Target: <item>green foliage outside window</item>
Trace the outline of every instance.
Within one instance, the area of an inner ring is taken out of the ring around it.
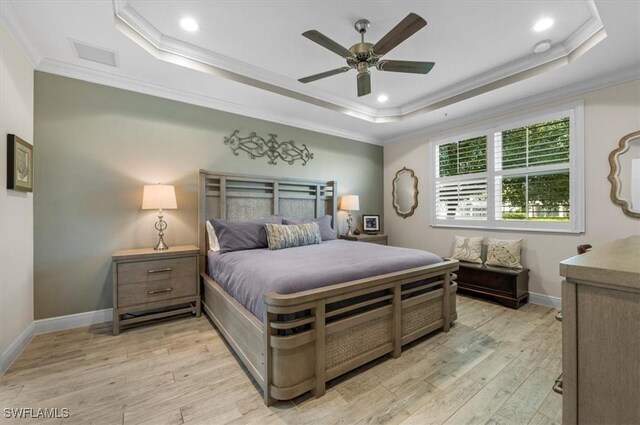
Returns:
[[[568,171],[561,172],[505,177],[502,181],[502,219],[513,220],[569,220],[570,180]],[[502,169],[524,168],[552,164],[569,163],[569,118],[564,118],[509,130],[502,132]]]

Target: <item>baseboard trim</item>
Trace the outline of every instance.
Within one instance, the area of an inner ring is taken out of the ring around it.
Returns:
[[[0,375],[5,373],[13,363],[19,356],[35,335],[93,325],[112,321],[113,315],[113,308],[105,309],[43,319],[33,321],[12,343],[2,354],[0,360]]]
[[[551,307],[561,310],[561,298],[547,295],[543,294],[533,293],[529,293],[529,302],[535,304]]]
[[[11,344],[1,355],[0,364],[0,375],[5,373],[13,363],[19,356],[35,335],[35,329],[34,322],[31,322],[25,329]]]
[[[106,322],[112,321],[113,315],[113,308],[86,312],[37,320],[34,322],[35,334],[41,334],[58,331],[93,325]]]

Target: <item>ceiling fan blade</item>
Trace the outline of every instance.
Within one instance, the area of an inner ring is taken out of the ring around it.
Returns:
[[[375,56],[382,56],[387,53],[407,39],[416,32],[428,24],[421,16],[414,13],[410,13],[398,24],[373,46],[372,50]]]
[[[357,85],[358,97],[367,95],[371,93],[371,81],[370,74],[367,70],[367,72],[359,73],[357,76]]]
[[[337,43],[316,30],[311,30],[303,33],[302,35],[310,40],[335,53],[344,58],[351,58],[356,56],[352,52]]]
[[[376,64],[376,68],[381,71],[397,72],[412,73],[421,74],[425,74],[429,73],[435,64],[434,62],[403,61],[393,60],[381,60]]]
[[[303,83],[307,83],[328,77],[349,71],[351,68],[347,66],[341,67],[333,70],[327,71],[298,79],[299,82]]]

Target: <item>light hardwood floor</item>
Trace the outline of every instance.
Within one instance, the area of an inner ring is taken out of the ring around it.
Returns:
[[[0,407],[68,408],[71,415],[68,419],[36,420],[7,420],[0,410],[0,423],[93,424],[298,424],[372,423],[415,424],[524,424],[547,425],[561,423],[561,397],[550,390],[561,369],[561,324],[554,320],[555,310],[531,304],[512,310],[484,301],[458,296],[459,320],[448,334],[437,333],[404,348],[402,358],[385,357],[330,383],[325,396],[316,399],[308,395],[267,408],[263,404],[260,392],[207,319],[184,318],[127,330],[119,336],[112,336],[110,326],[77,329],[36,336],[20,357],[0,380]]]

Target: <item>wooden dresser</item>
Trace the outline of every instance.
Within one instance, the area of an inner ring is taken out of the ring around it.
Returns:
[[[566,278],[562,285],[563,375],[563,424],[640,424],[640,236],[634,236],[594,248],[587,253],[560,262],[560,274]]]
[[[130,324],[191,312],[199,317],[201,312],[198,270],[199,248],[193,245],[171,247],[164,251],[156,251],[150,248],[123,250],[115,252],[112,257],[113,265],[113,334],[118,335],[121,325]]]
[[[388,243],[388,239],[387,235],[383,234],[364,234],[360,233],[362,234],[352,236],[340,235],[340,239],[363,242],[376,243],[376,244],[387,245]]]

